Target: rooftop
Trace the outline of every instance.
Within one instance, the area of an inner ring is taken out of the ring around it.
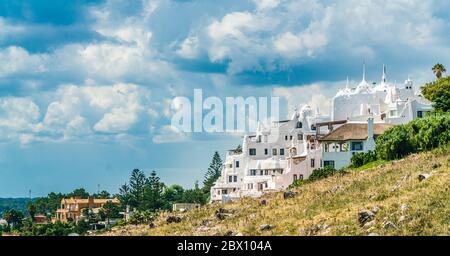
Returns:
[[[337,128],[337,129],[320,139],[320,141],[338,141],[359,140],[366,140],[368,136],[368,127],[367,123],[347,123]],[[375,136],[383,134],[387,130],[394,126],[389,124],[374,124],[374,134]]]

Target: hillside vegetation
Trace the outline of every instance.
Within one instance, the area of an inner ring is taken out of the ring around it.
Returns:
[[[351,170],[346,174],[341,173],[318,181],[307,183],[291,190],[297,194],[292,198],[285,198],[284,192],[270,193],[259,199],[246,198],[222,205],[208,205],[196,210],[181,214],[162,213],[152,224],[133,226],[118,226],[100,235],[239,235],[372,235],[450,235],[450,147],[445,147],[429,152],[411,155],[404,159],[390,162],[380,162],[376,165]],[[178,220],[173,223],[167,222],[169,216]],[[218,211],[223,213],[221,221],[217,216]],[[417,177],[425,173],[422,181]]]

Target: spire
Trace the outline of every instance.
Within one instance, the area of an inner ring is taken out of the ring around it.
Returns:
[[[387,65],[383,64],[383,70],[382,79],[382,83],[386,83],[386,77],[387,79],[386,72],[386,66]]]
[[[365,59],[363,62],[363,80],[361,81],[365,82],[366,80],[366,68]]]

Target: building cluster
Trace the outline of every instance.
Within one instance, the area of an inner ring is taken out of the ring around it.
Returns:
[[[402,85],[387,82],[385,66],[380,83],[371,83],[366,82],[365,67],[362,81],[352,88],[348,80],[345,88],[338,91],[332,102],[331,116],[321,115],[318,109],[314,111],[310,106],[304,106],[300,109],[295,110],[290,119],[266,124],[259,123],[257,130],[254,134],[244,135],[242,143],[242,150],[232,150],[228,151],[220,177],[211,189],[211,202],[231,200],[245,196],[258,197],[267,192],[280,190],[286,188],[297,180],[307,179],[312,174],[313,170],[327,166],[339,169],[349,165],[353,154],[361,152],[373,151],[375,147],[375,138],[393,126],[407,123],[417,118],[421,118],[432,111],[432,104],[420,95],[415,93],[414,83],[408,78]]]

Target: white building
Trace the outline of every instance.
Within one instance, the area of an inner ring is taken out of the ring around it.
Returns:
[[[296,111],[290,120],[272,123],[269,128],[259,123],[256,134],[244,136],[242,151],[231,150],[227,154],[221,176],[211,190],[211,201],[224,201],[245,196],[257,197],[268,191],[280,190],[287,187],[297,179],[307,179],[314,169],[329,165],[339,169],[348,165],[353,154],[359,152],[365,152],[375,149],[375,138],[394,125],[403,124],[423,116],[432,110],[431,102],[416,94],[411,80],[407,79],[403,85],[399,86],[387,82],[386,75],[386,69],[383,65],[383,72],[380,84],[369,84],[366,80],[364,67],[362,82],[352,89],[348,80],[345,89],[340,90],[332,100],[331,118],[319,115],[318,109],[314,114],[309,106],[304,106],[300,111]]]
[[[381,80],[379,84],[370,84],[366,81],[365,68],[364,69],[362,81],[355,87],[351,89],[348,80],[345,89],[340,89],[332,101],[332,120],[365,121],[370,117],[374,117],[375,122],[380,122],[394,124],[402,124],[407,123],[417,118],[423,117],[427,113],[432,111],[432,104],[420,95],[416,94],[413,82],[409,78],[400,86],[387,82],[386,71],[386,67],[383,65],[383,72]]]
[[[393,125],[384,123],[374,123],[374,118],[369,118],[367,122],[353,122],[342,125],[325,136],[319,139],[322,151],[321,160],[321,167],[329,166],[336,169],[340,169],[349,165],[353,154],[371,151],[375,151],[375,141],[376,137],[384,133],[389,128],[393,127]]]
[[[244,136],[242,147],[242,152],[236,152],[236,150],[230,150],[227,155],[222,171],[222,175],[211,189],[211,201],[223,201],[244,196],[258,197],[267,191],[279,190],[288,186],[295,180],[300,179],[306,179],[319,164],[320,160],[321,151],[316,139],[317,129],[315,125],[320,122],[326,121],[329,117],[319,115],[318,110],[315,114],[309,106],[305,106],[299,111],[295,111],[291,119],[272,123],[269,128],[260,123],[255,134]]]

